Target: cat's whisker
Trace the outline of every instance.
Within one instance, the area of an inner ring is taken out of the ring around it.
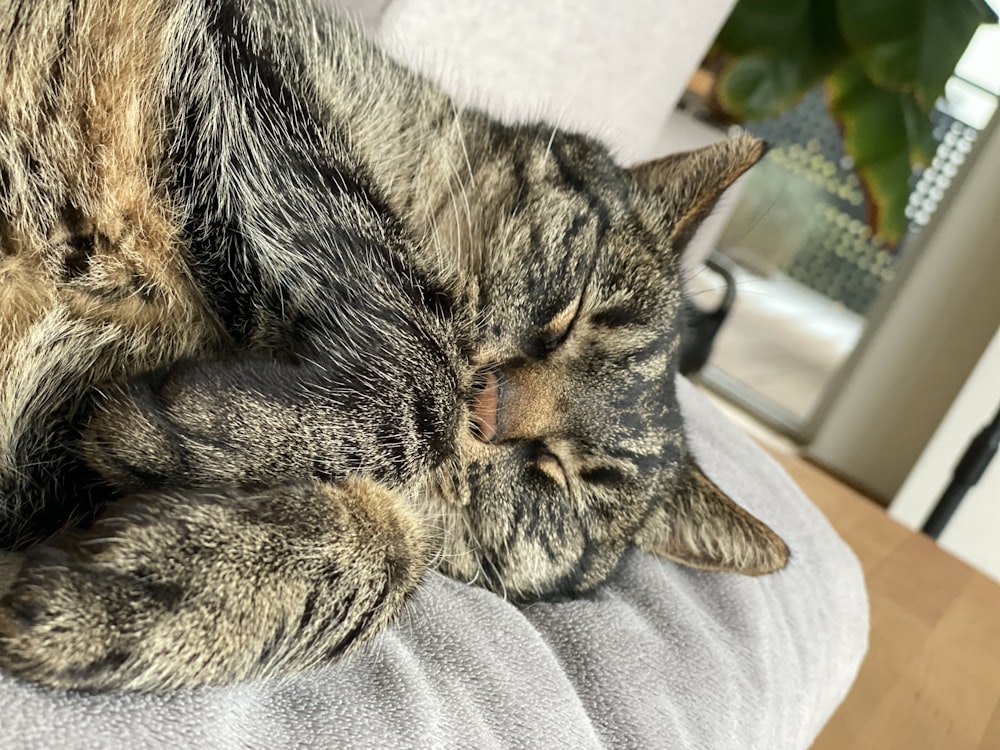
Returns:
[[[91,538],[78,542],[79,547],[86,547],[113,543],[119,539],[119,537],[104,536],[106,537]]]
[[[551,155],[552,146],[555,139],[557,133],[559,129],[558,126],[553,126],[552,130],[547,143],[545,151],[545,156],[548,157]]]
[[[781,184],[780,188],[767,206],[762,210],[760,214],[740,236],[735,239],[735,244],[737,244],[745,239],[770,212],[773,208],[781,199],[788,183],[786,182]]]
[[[462,200],[466,222],[464,234],[459,226],[459,258],[461,255],[461,243],[463,235],[471,240],[474,235],[472,214],[467,192],[464,184],[454,164],[449,161],[449,167],[451,170],[451,175],[449,178],[449,187],[451,184],[451,177],[454,177],[458,184],[458,190]],[[468,252],[472,255],[472,248],[470,247]],[[456,273],[458,268],[458,264],[456,264]],[[458,220],[458,216],[456,216],[456,223]]]
[[[693,281],[697,279],[711,270],[706,263],[702,263],[692,270],[683,270],[682,285],[683,289],[687,289]]]
[[[757,288],[757,282],[754,280],[738,281],[735,287],[741,294],[756,294],[764,296],[775,296],[771,292]],[[708,294],[720,294],[726,291],[727,287],[708,287],[692,292],[688,292],[685,296],[689,299]]]
[[[473,187],[476,187],[474,171],[470,160],[467,146],[461,124],[462,113],[458,108],[456,104],[453,104],[453,123],[458,136],[464,158],[470,181]]]
[[[446,256],[437,217],[428,206],[426,210],[425,222],[428,228],[428,234],[433,248],[436,261],[439,268],[445,269],[446,273],[451,272],[451,266],[450,257]]]
[[[494,587],[490,589],[499,594],[502,600],[509,601],[507,586],[503,577],[497,573],[494,577],[495,583],[499,584],[500,590],[498,593]]]

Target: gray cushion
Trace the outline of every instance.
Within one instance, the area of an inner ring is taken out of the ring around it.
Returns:
[[[36,688],[0,674],[0,709],[3,747],[22,748],[291,748],[314,747],[457,748],[735,748],[807,748],[851,685],[867,645],[868,609],[862,574],[855,558],[822,516],[771,459],[684,380],[678,386],[694,449],[706,472],[737,501],[771,525],[791,545],[792,559],[783,572],[759,579],[693,571],[635,551],[618,575],[593,595],[562,603],[539,603],[520,609],[485,591],[432,574],[397,625],[352,656],[319,671],[287,680],[184,691],[163,695],[73,695]]]

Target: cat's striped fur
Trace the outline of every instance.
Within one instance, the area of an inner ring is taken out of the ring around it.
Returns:
[[[25,545],[82,516],[97,518],[32,548],[0,610],[0,665],[28,679],[66,688],[155,689],[280,674],[320,664],[373,634],[397,613],[429,564],[519,600],[586,592],[609,577],[632,545],[699,567],[757,574],[781,568],[788,550],[769,529],[734,505],[701,473],[687,451],[673,387],[681,294],[677,252],[723,189],[760,157],[762,145],[746,137],[624,171],[592,140],[539,125],[507,126],[457,108],[441,91],[389,60],[354,30],[311,2],[234,0],[0,0],[0,422],[0,536],[7,547]]]

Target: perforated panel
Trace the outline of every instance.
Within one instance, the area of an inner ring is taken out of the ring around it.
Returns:
[[[780,264],[780,269],[790,277],[861,314],[865,314],[886,282],[892,281],[900,255],[872,236],[866,222],[864,195],[850,159],[845,153],[838,126],[829,113],[820,87],[807,94],[797,106],[779,117],[746,125],[747,130],[769,141],[773,148],[766,158],[790,178],[806,179],[823,197],[813,205],[803,240],[797,250]],[[928,224],[979,132],[936,109],[932,114],[933,134],[938,146],[932,165],[923,170],[915,170],[910,179],[911,193],[907,211],[911,233]]]

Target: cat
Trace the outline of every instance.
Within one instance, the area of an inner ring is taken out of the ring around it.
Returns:
[[[0,437],[0,528],[5,548],[29,548],[0,607],[0,668],[51,687],[93,690],[156,690],[285,675],[327,663],[391,623],[430,566],[520,602],[589,592],[609,578],[632,546],[696,568],[759,575],[781,569],[790,553],[775,532],[736,505],[699,469],[686,444],[674,387],[682,298],[679,252],[721,193],[760,158],[765,146],[747,135],[625,169],[595,140],[540,124],[509,125],[458,107],[443,91],[401,66],[316,2],[285,0],[0,0]]]

